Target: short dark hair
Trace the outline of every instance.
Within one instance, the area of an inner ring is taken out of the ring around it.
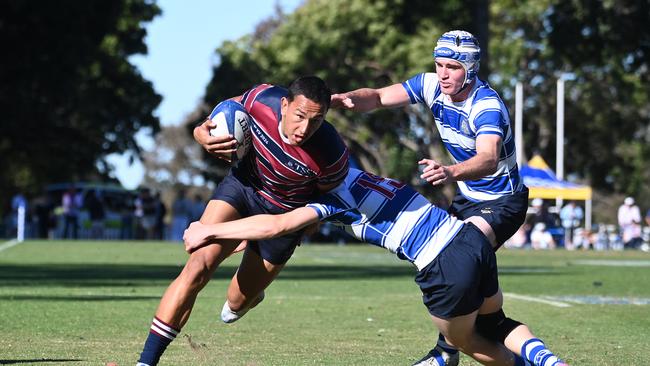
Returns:
[[[329,110],[331,97],[331,91],[324,81],[319,77],[311,75],[312,76],[302,76],[296,79],[289,85],[287,98],[289,102],[293,101],[296,96],[301,95],[312,101],[324,106]]]

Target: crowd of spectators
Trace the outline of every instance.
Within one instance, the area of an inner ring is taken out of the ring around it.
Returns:
[[[574,201],[567,202],[559,211],[551,213],[546,202],[539,198],[533,199],[524,224],[512,238],[506,242],[505,246],[509,248],[529,248],[537,250],[550,249],[562,247],[568,250],[586,249],[607,250],[640,249],[644,251],[650,251],[650,209],[645,213],[645,228],[642,221],[641,211],[632,197],[627,197],[619,208],[617,214],[617,224],[597,224],[588,229],[584,227],[585,216],[582,207]]]
[[[147,188],[139,189],[135,192],[119,189],[107,189],[95,184],[82,184],[78,185],[66,185],[65,189],[55,187],[34,198],[31,203],[21,194],[15,195],[11,203],[11,209],[2,222],[0,236],[8,238],[15,237],[18,224],[17,215],[18,208],[22,206],[27,213],[25,217],[26,237],[41,239],[79,239],[166,240],[170,238],[168,225],[166,224],[167,208],[159,192],[153,192]]]
[[[29,201],[23,194],[16,194],[11,201],[11,209],[2,222],[0,237],[10,238],[16,236],[18,211],[22,206],[26,219],[25,237],[47,239],[80,239],[161,240],[182,241],[183,232],[191,222],[199,220],[207,202],[199,193],[190,198],[184,189],[178,190],[172,200],[169,211],[159,193],[143,187],[135,192],[122,190],[118,192],[98,188],[91,185],[69,186],[64,189],[47,191]],[[562,247],[569,250],[585,249],[606,250],[639,249],[650,252],[650,208],[643,216],[633,197],[626,197],[617,212],[618,224],[595,224],[590,231],[584,227],[585,214],[583,208],[574,201],[569,201],[559,210],[550,211],[549,202],[538,198],[532,200],[525,223],[505,245],[509,248],[528,248],[540,250]],[[329,226],[323,226],[320,231],[305,241],[345,243],[350,239],[344,233]]]

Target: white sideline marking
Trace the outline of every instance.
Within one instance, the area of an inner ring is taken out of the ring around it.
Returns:
[[[542,303],[557,307],[571,307],[572,305],[567,303],[556,301],[548,300],[536,297],[529,296],[516,294],[514,293],[504,293],[504,296],[507,297],[525,301],[536,302]]]
[[[18,240],[14,239],[11,240],[6,242],[0,245],[0,252],[10,248],[19,244],[20,243]]]
[[[634,267],[650,267],[650,260],[610,260],[607,259],[603,260],[578,260],[572,261],[572,263],[580,265],[608,266]]]
[[[558,300],[565,301],[573,303],[581,304],[594,305],[650,305],[650,298],[622,297],[594,296],[590,295],[571,295],[567,296],[550,297],[554,300]]]
[[[499,274],[520,273],[553,273],[554,271],[553,269],[547,268],[534,268],[530,267],[518,268],[509,268],[505,267],[507,268],[499,268]]]

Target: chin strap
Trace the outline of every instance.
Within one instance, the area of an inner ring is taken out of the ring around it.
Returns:
[[[471,85],[472,85],[474,81],[468,83],[464,83],[464,86],[461,87],[458,92],[455,93],[450,95],[451,96],[455,96],[461,93],[467,88]]]

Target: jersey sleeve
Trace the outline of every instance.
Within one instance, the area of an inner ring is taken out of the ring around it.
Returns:
[[[259,85],[258,83],[251,88],[247,90],[243,93],[242,92],[241,104],[245,104],[246,99],[247,99],[251,92],[255,90]]]
[[[440,89],[437,75],[434,73],[421,73],[403,82],[402,85],[406,91],[410,99],[410,104],[421,103],[432,106],[435,99],[441,92]]]
[[[281,98],[287,95],[286,89],[269,84],[259,84],[248,90],[242,94],[241,103],[248,112],[255,117],[255,114],[259,113],[260,109],[264,111],[270,110],[274,112],[276,119],[279,119],[280,111],[280,104]]]
[[[242,98],[239,102],[241,104],[246,108],[245,103],[246,99],[247,99],[251,92],[252,92],[260,85],[256,85],[252,87],[253,88],[247,90],[241,94]],[[224,99],[223,101],[217,102],[211,110],[212,112],[206,117],[209,118],[212,114],[216,106],[228,99]],[[203,124],[203,121],[199,122]],[[229,98],[232,99],[234,98]]]
[[[346,213],[356,208],[356,202],[350,191],[346,187],[344,182],[335,189],[318,197],[306,206],[315,210],[318,214],[320,221],[331,221],[336,217]]]
[[[503,126],[505,122],[502,112],[502,106],[499,100],[496,96],[488,95],[478,99],[472,107],[472,111],[470,117],[476,136],[484,134],[495,134],[504,137]]]

